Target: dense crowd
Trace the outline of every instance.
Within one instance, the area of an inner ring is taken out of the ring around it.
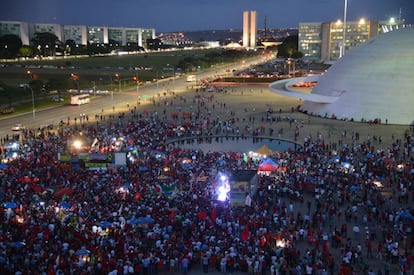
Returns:
[[[1,166],[0,193],[3,204],[0,214],[0,266],[3,274],[160,274],[181,272],[185,274],[194,268],[203,272],[215,270],[225,273],[240,272],[256,274],[386,274],[397,270],[402,274],[411,274],[413,239],[411,235],[413,219],[410,204],[414,197],[410,132],[387,149],[376,148],[371,140],[361,140],[358,145],[335,144],[335,149],[321,137],[306,137],[300,147],[273,155],[278,164],[278,169],[272,173],[258,174],[255,192],[251,194],[251,202],[235,205],[217,200],[217,174],[222,173],[231,176],[239,170],[257,170],[261,162],[241,152],[218,152],[183,149],[168,142],[173,138],[186,137],[192,142],[211,140],[214,135],[239,139],[264,136],[270,131],[264,127],[251,128],[248,119],[238,119],[233,110],[228,118],[212,117],[215,108],[226,108],[225,102],[216,102],[212,93],[198,93],[193,97],[194,109],[187,117],[181,117],[182,110],[177,110],[169,118],[166,108],[159,112],[131,108],[128,112],[108,117],[97,113],[95,122],[70,125],[69,121],[54,131],[47,129],[41,131],[25,130],[21,133],[22,151],[19,157]],[[107,169],[88,169],[79,164],[62,161],[58,158],[72,150],[70,144],[77,139],[90,146],[69,152],[76,155],[82,150],[94,153],[128,151],[128,164],[117,167],[109,165]],[[160,110],[174,102],[166,97],[152,100],[152,105]],[[2,152],[4,157],[6,144],[12,141],[13,136],[2,139]],[[374,257],[383,265],[379,266],[368,265]],[[175,99],[182,101],[187,99],[175,95]]]

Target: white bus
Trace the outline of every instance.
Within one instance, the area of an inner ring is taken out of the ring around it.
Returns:
[[[88,104],[90,101],[90,95],[88,94],[83,94],[79,95],[72,95],[71,98],[70,104],[73,105],[77,105]]]

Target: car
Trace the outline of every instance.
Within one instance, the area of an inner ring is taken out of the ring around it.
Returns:
[[[18,132],[24,129],[24,126],[21,124],[16,124],[12,126],[11,129],[12,131],[17,132]]]
[[[99,94],[107,94],[110,92],[107,90],[96,90],[96,92],[94,93]]]
[[[53,96],[55,97],[52,97],[52,101],[55,102],[62,102],[65,100],[62,98],[57,96]]]

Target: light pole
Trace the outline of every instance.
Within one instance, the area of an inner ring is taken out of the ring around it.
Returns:
[[[343,57],[345,52],[346,35],[346,27],[347,11],[347,0],[344,0],[344,7],[343,30],[342,48],[342,50],[340,54],[340,57]]]
[[[32,101],[32,105],[33,119],[35,119],[35,107],[34,96],[34,92],[32,88],[30,87],[32,86],[29,86],[31,91]]]
[[[173,92],[176,92],[174,91],[175,89],[175,66],[173,66]]]
[[[133,77],[133,79],[136,83],[137,101],[137,105],[138,105],[139,99],[139,81],[137,73],[136,76]]]
[[[93,85],[93,95],[96,95],[96,82],[95,81],[91,81]]]
[[[115,78],[118,82],[118,92],[122,91],[121,90],[121,81],[120,76],[117,72],[115,75]]]
[[[32,88],[29,83],[26,87],[28,87],[31,91],[32,107],[33,120],[34,118],[35,120],[35,107],[34,96],[34,92]],[[27,73],[27,74],[31,80],[32,77],[32,74],[30,70],[28,70]]]
[[[290,77],[290,67],[291,61],[289,60],[287,61],[288,67],[288,77]]]

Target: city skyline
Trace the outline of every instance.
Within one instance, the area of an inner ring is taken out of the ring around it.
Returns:
[[[312,1],[302,0],[296,0],[279,3],[268,0],[251,1],[247,0],[173,0],[169,1],[157,0],[146,2],[139,0],[125,0],[121,2],[102,0],[98,2],[92,1],[34,0],[30,1],[20,0],[5,0],[0,11],[0,20],[64,24],[98,26],[111,26],[134,27],[155,28],[157,32],[189,31],[223,29],[241,29],[243,24],[243,11],[250,10],[257,10],[257,28],[264,28],[264,21],[266,16],[268,28],[285,28],[298,27],[299,22],[311,22],[334,21],[343,18],[344,1],[319,0]],[[381,1],[373,0],[358,1],[354,0],[348,0],[347,20],[351,21],[363,18],[370,20],[386,20],[392,17],[399,18],[401,9],[401,17],[409,24],[414,24],[414,6],[410,0]]]

